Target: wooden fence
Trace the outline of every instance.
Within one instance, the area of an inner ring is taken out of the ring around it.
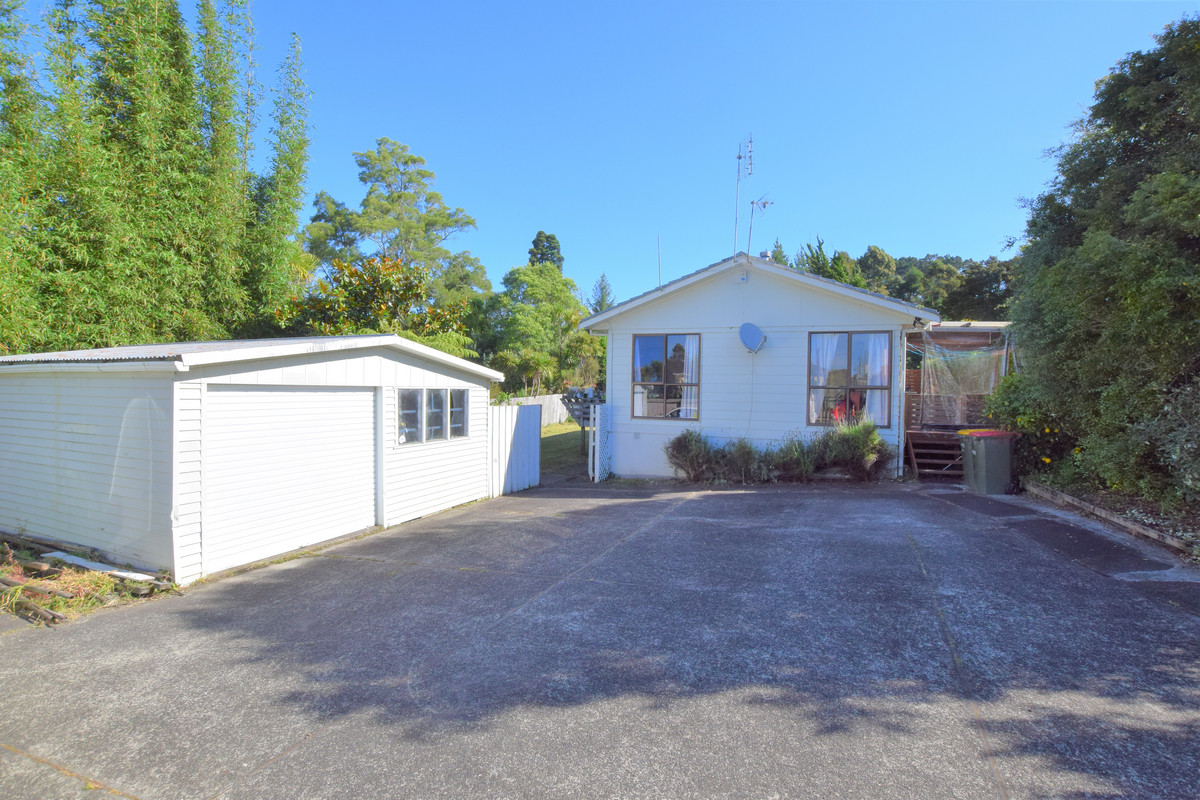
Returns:
[[[546,426],[567,421],[570,417],[563,402],[563,395],[559,394],[512,398],[507,401],[507,405],[536,405],[542,407],[541,425]]]

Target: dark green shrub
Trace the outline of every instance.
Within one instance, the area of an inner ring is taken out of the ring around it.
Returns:
[[[808,443],[808,449],[814,464],[814,471],[819,471],[834,465],[839,459],[841,444],[837,439],[835,429],[829,429],[823,431]]]
[[[891,462],[895,451],[880,435],[874,423],[867,419],[826,430],[809,444],[796,437],[788,438],[777,448],[758,449],[749,440],[741,438],[716,447],[696,430],[688,430],[668,442],[664,448],[669,464],[692,482],[712,481],[745,484],[767,482],[776,479],[787,481],[804,481],[810,479],[814,472],[825,467],[842,467],[850,477],[862,481],[877,479]]]
[[[1015,373],[1005,377],[992,395],[985,400],[985,407],[990,425],[1006,430],[1018,432],[1022,435],[1016,438],[1013,451],[1014,471],[1020,476],[1048,473],[1058,469],[1068,462],[1077,463],[1069,456],[1078,455],[1078,449],[1072,451],[1074,440],[1061,429],[1062,422],[1038,395],[1025,376]]]
[[[742,439],[736,439],[727,442],[721,448],[721,455],[719,459],[721,467],[720,479],[732,483],[754,483],[755,466],[758,461],[758,452],[748,440]]]
[[[776,476],[780,481],[800,482],[809,480],[816,468],[813,449],[801,439],[794,437],[789,437],[780,444],[772,453],[772,465]]]
[[[714,449],[698,430],[689,429],[667,442],[664,449],[668,462],[673,468],[683,473],[690,482],[701,482],[712,472],[714,465]]]
[[[1190,382],[1165,391],[1162,411],[1154,419],[1142,426],[1141,431],[1156,448],[1162,462],[1167,466],[1171,478],[1172,488],[1185,503],[1200,503],[1200,377],[1195,377]]]
[[[881,436],[875,423],[868,418],[841,424],[835,428],[835,439],[838,443],[837,447],[838,465],[844,467],[852,478],[861,481],[876,480],[889,463],[895,451]]]

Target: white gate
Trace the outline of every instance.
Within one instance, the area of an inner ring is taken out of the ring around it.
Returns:
[[[611,453],[610,446],[610,407],[606,404],[593,404],[590,409],[591,428],[589,432],[588,465],[588,475],[593,481],[598,483],[604,481],[610,474]]]
[[[540,458],[541,408],[536,405],[520,406],[489,406],[489,496],[494,497],[515,492],[538,485],[540,481]]]

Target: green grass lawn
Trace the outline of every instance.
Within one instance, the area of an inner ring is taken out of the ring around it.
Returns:
[[[541,434],[541,473],[558,473],[585,470],[586,450],[581,452],[581,430],[579,425],[573,421],[561,422],[543,428]]]

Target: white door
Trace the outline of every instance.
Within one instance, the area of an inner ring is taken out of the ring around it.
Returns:
[[[373,390],[278,387],[234,387],[209,384],[204,407],[203,454],[204,493],[203,498],[202,561],[205,574],[266,558],[375,525],[375,407]]]

